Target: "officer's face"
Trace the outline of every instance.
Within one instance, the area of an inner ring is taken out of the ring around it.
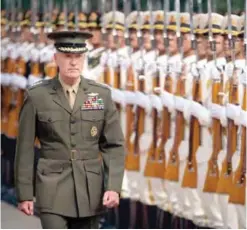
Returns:
[[[59,72],[61,76],[61,77],[69,79],[76,78],[78,78],[82,72],[84,60],[84,54],[77,54],[67,53],[57,52],[54,57],[56,63],[59,68]]]
[[[238,37],[236,37],[235,42],[235,49],[236,55],[243,54],[244,54],[244,50],[246,50],[242,47],[244,47],[244,40],[242,38]]]
[[[224,36],[224,51],[226,56],[229,57],[231,56],[231,53],[229,41],[227,36]]]
[[[213,38],[216,44],[216,55],[217,57],[221,57],[224,56],[224,36],[223,36],[220,34],[215,34],[214,33]],[[210,47],[210,45],[208,42],[208,53],[211,57],[213,54],[213,53]]]
[[[197,46],[197,50],[199,58],[204,58],[207,54],[207,38],[203,35],[198,35],[196,36]]]
[[[130,29],[129,32],[130,42],[130,46],[134,49],[138,49],[138,44],[137,31],[134,29]]]
[[[21,41],[25,42],[26,41],[32,41],[33,39],[32,34],[29,27],[23,27],[22,30],[21,37]]]
[[[176,32],[174,31],[168,31],[169,47],[169,51],[170,55],[173,55],[177,53],[178,51],[177,41]]]
[[[124,36],[124,32],[120,30],[117,30],[117,37],[115,41],[114,38],[114,37],[112,33],[112,30],[108,30],[107,33],[108,48],[113,50],[124,46],[125,44]]]
[[[164,40],[163,35],[163,31],[159,30],[155,30],[155,35],[156,47],[160,52],[164,52],[165,51]]]
[[[143,39],[143,45],[145,50],[150,50],[152,48],[151,45],[150,30],[144,29],[143,31],[142,29]]]
[[[183,52],[186,53],[190,51],[192,47],[191,46],[191,37],[189,33],[184,33],[182,34],[183,44]]]
[[[90,31],[90,33],[94,36],[90,39],[90,43],[95,46],[100,45],[101,43],[102,38],[100,29],[96,28],[92,28]]]

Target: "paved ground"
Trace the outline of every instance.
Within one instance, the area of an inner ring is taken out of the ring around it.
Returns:
[[[37,217],[33,216],[27,216],[18,210],[17,209],[17,208],[3,201],[1,201],[1,229],[41,229],[41,226],[40,221]]]

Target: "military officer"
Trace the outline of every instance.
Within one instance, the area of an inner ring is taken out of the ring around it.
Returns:
[[[91,80],[86,79],[80,76],[84,55],[87,50],[85,40],[90,38],[92,34],[72,31],[61,31],[48,34],[48,38],[55,40],[55,45],[57,52],[54,57],[59,69],[59,76],[50,80],[44,80],[36,83],[28,89],[20,115],[20,133],[17,142],[15,165],[15,179],[19,209],[28,215],[33,215],[33,189],[34,185],[32,176],[33,164],[33,145],[36,135],[39,139],[41,144],[41,155],[38,163],[36,177],[36,204],[40,212],[41,221],[43,228],[98,228],[98,216],[103,212],[103,205],[109,208],[116,207],[119,203],[119,195],[121,188],[124,166],[124,140],[116,108],[111,98],[111,93],[109,89]]]

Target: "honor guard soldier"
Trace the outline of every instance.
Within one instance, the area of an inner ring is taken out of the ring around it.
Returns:
[[[91,12],[88,17],[87,27],[89,31],[93,36],[90,40],[90,44],[92,47],[89,51],[86,58],[85,63],[83,76],[96,81],[97,82],[99,81],[102,73],[101,71],[100,61],[102,54],[105,50],[105,46],[104,48],[102,43],[101,22],[101,16],[99,13],[95,12]]]
[[[48,34],[48,38],[54,40],[57,51],[54,57],[59,69],[59,76],[49,80],[43,80],[36,83],[28,89],[20,115],[20,134],[17,143],[15,165],[15,179],[19,209],[28,215],[33,215],[34,206],[33,199],[33,159],[34,155],[33,146],[36,135],[41,142],[41,154],[36,173],[36,205],[40,212],[41,223],[43,228],[98,228],[98,216],[103,212],[103,206],[110,208],[116,207],[119,203],[119,195],[121,188],[124,166],[124,140],[119,121],[117,109],[111,98],[111,91],[106,87],[91,80],[86,79],[80,76],[84,55],[87,50],[85,40],[91,38],[91,34],[72,31],[61,31]]]
[[[218,201],[218,195],[216,195],[217,183],[216,179],[217,174],[216,169],[218,166],[220,160],[220,155],[224,154],[225,144],[221,146],[223,135],[220,126],[226,126],[225,106],[223,106],[225,98],[225,87],[227,80],[224,72],[226,63],[224,48],[224,38],[223,31],[224,17],[217,13],[208,13],[208,22],[205,26],[204,32],[209,36],[209,40],[207,52],[207,56],[208,62],[206,63],[205,74],[203,78],[209,94],[208,99],[204,102],[210,112],[212,121],[208,135],[205,130],[204,134],[212,137],[207,142],[207,146],[204,151],[205,161],[201,161],[201,168],[200,172],[202,176],[200,180],[204,181],[203,193],[201,194],[201,198],[206,217],[206,226],[213,228],[219,228],[223,226],[222,214],[221,214]],[[216,84],[220,84],[220,90],[215,90]],[[215,182],[208,183],[210,180],[214,180]],[[200,154],[201,158],[202,154]]]

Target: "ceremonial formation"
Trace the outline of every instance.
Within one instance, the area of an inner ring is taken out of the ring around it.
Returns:
[[[152,1],[147,1],[147,10],[142,10],[139,0],[134,1],[136,11],[129,11],[130,1],[124,0],[124,10],[117,10],[117,0],[112,0],[112,11],[105,12],[105,1],[99,1],[102,5],[101,11],[82,12],[78,9],[68,11],[69,2],[65,1],[61,12],[53,8],[51,0],[43,12],[39,12],[35,6],[24,12],[14,7],[1,11],[1,88],[2,182],[8,187],[14,187],[14,174],[15,148],[17,136],[30,136],[29,130],[19,130],[19,118],[27,90],[59,76],[59,69],[54,60],[54,53],[58,50],[65,53],[85,53],[81,76],[95,88],[100,87],[109,91],[117,109],[125,144],[125,157],[124,174],[120,191],[121,197],[120,204],[117,208],[109,209],[106,215],[102,216],[102,227],[106,222],[117,228],[160,228],[164,229],[181,228],[217,228],[246,229],[246,147],[247,105],[247,6],[238,13],[232,12],[230,0],[226,1],[228,11],[221,15],[214,11],[212,5],[213,0],[207,0],[207,12],[195,12],[193,1],[188,0],[188,11],[182,13],[179,0],[174,1],[174,10],[171,11],[170,1],[164,0],[160,9],[156,11]],[[95,111],[104,110],[105,90],[103,99],[96,93],[92,92],[80,109],[89,112],[90,117],[84,117],[80,119],[97,124],[92,126],[81,125],[82,132],[88,141],[96,140],[102,127],[107,126],[108,122],[101,122],[104,116],[93,115]],[[46,36],[51,32],[75,31],[92,33],[92,37],[88,37],[84,46],[66,46],[69,42],[53,35],[53,37]],[[51,152],[56,148],[54,133],[47,133],[51,140],[39,139],[39,134],[34,136],[35,164],[42,153],[41,148],[42,143],[49,147]],[[56,130],[65,131],[61,123],[62,118],[54,113],[53,117],[39,116],[39,120],[44,123],[52,123]],[[66,193],[58,195],[56,200],[62,200],[68,208],[68,215],[74,212],[70,203],[66,202]],[[43,101],[34,101],[37,109],[49,104],[45,95]],[[120,137],[120,130],[113,129],[108,130],[112,139]],[[121,170],[121,166],[112,158],[109,162]],[[75,134],[65,133],[63,135],[73,140]],[[56,201],[52,210],[60,207],[60,201]],[[87,197],[93,205],[100,201]],[[20,119],[32,119],[28,114]]]

